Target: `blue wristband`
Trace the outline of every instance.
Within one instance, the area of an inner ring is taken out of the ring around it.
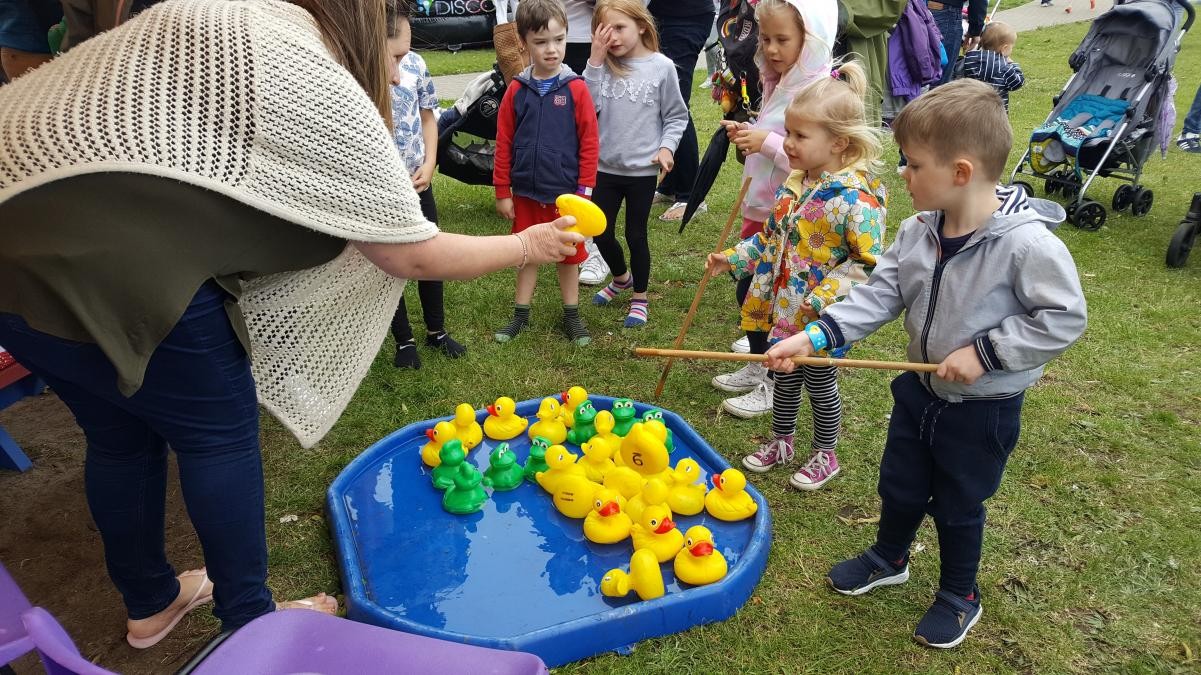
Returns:
[[[818,322],[811,322],[806,326],[805,331],[811,342],[815,351],[819,352],[825,349],[829,344],[828,338]]]

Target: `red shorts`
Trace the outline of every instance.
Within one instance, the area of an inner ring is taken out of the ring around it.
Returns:
[[[553,221],[561,216],[554,204],[544,204],[528,198],[513,195],[515,219],[512,228],[512,233],[518,233],[536,224]],[[559,264],[580,264],[588,258],[582,242],[577,245],[575,254],[561,260]]]

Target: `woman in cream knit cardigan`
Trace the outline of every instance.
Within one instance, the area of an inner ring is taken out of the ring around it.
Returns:
[[[90,509],[103,539],[108,572],[128,607],[128,641],[138,648],[153,645],[191,608],[215,598],[214,614],[231,630],[277,607],[268,589],[257,399],[308,447],[316,443],[340,415],[378,350],[406,279],[465,279],[507,267],[556,261],[571,253],[580,236],[563,230],[571,219],[539,225],[516,236],[470,237],[441,232],[426,220],[388,132],[383,0],[167,0],[0,89],[0,271],[0,343],[49,383],[75,415],[87,438],[85,482]],[[184,499],[203,548],[207,569],[176,575],[163,550],[167,446],[176,451]],[[281,605],[333,612],[337,603],[323,595]]]

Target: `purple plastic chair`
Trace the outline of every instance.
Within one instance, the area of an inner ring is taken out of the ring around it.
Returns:
[[[38,606],[24,612],[21,616],[25,628],[41,658],[44,667],[48,675],[117,675],[113,672],[97,666],[81,656],[70,637],[49,612]]]
[[[408,675],[445,675],[459,673],[478,675],[545,675],[548,671],[542,660],[534,654],[500,650],[445,641],[356,622],[312,611],[290,610],[263,615],[197,656],[180,673],[223,675],[230,673],[254,673],[258,675],[281,675],[289,673],[321,673],[325,675],[360,675],[376,673],[404,673]]]
[[[32,650],[34,646],[22,623],[22,613],[30,609],[31,605],[19,587],[4,567],[0,564],[0,668]]]

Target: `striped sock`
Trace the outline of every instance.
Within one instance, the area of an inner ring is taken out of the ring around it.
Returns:
[[[494,337],[497,342],[504,343],[509,341],[516,337],[523,329],[529,325],[530,309],[530,305],[515,304],[514,317],[504,328],[494,334]]]
[[[629,328],[638,327],[646,324],[648,319],[648,300],[635,299],[631,301],[629,312],[624,322],[624,327]]]
[[[590,343],[592,339],[588,330],[579,315],[578,309],[578,305],[564,305],[563,325],[563,329],[569,340],[580,346],[584,346]]]
[[[619,295],[623,291],[632,287],[632,277],[628,277],[624,283],[620,282],[615,279],[594,295],[593,300],[593,304],[602,306],[607,305]]]

